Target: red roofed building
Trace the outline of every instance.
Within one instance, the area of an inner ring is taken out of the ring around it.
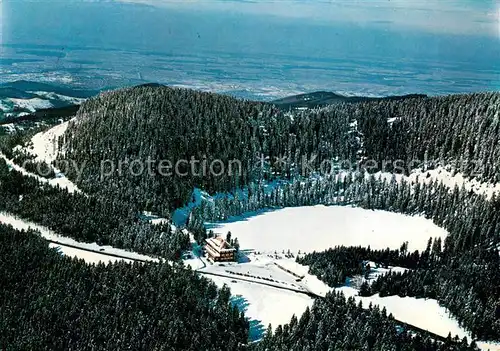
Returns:
[[[209,259],[215,262],[222,262],[235,261],[236,257],[236,249],[231,246],[222,236],[217,236],[215,237],[206,239],[205,250]]]

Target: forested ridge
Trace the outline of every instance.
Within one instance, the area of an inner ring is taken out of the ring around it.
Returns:
[[[341,286],[347,277],[363,273],[361,261],[366,260],[409,268],[408,274],[383,276],[361,292],[366,295],[372,294],[431,297],[447,308],[474,337],[500,340],[500,305],[498,247],[500,243],[500,200],[495,195],[490,199],[463,188],[450,189],[436,180],[426,184],[375,177],[364,171],[312,177],[309,168],[305,174],[301,166],[303,157],[317,156],[310,166],[319,173],[322,161],[350,160],[353,169],[370,159],[379,162],[370,172],[379,170],[384,160],[427,160],[426,167],[449,166],[465,175],[489,182],[499,181],[499,129],[500,93],[489,93],[426,98],[418,96],[400,101],[383,100],[351,104],[343,103],[319,109],[285,111],[269,104],[238,100],[227,96],[158,86],[143,86],[102,94],[85,102],[65,135],[60,138],[58,162],[76,160],[83,171],[81,175],[68,163],[63,171],[84,193],[68,193],[16,172],[0,159],[0,209],[45,226],[63,235],[87,242],[96,242],[174,260],[189,246],[189,237],[168,225],[153,225],[141,219],[140,213],[147,210],[169,219],[173,210],[187,204],[195,186],[208,192],[225,194],[194,209],[187,224],[200,243],[206,236],[205,221],[217,221],[258,209],[320,204],[358,206],[427,217],[451,233],[444,242],[430,241],[429,251],[407,253],[403,241],[401,250],[371,250],[367,248],[336,248],[305,256],[300,262],[311,266],[311,272],[332,286]],[[253,346],[256,350],[470,350],[475,346],[438,343],[398,330],[392,318],[376,308],[363,310],[341,296],[329,295],[325,301],[320,301],[300,319],[267,334],[262,342]],[[89,268],[82,263],[63,259],[50,250],[50,262],[42,267],[46,275],[55,270],[49,284],[56,284],[57,277],[72,275],[76,285],[80,276],[98,283],[100,279],[108,279],[116,286],[123,272],[131,269],[141,280],[141,285],[126,281],[119,291],[136,291],[127,297],[132,304],[128,316],[139,312],[143,303],[138,297],[144,288],[151,297],[160,289],[159,278],[174,282],[179,272],[159,265],[133,266],[119,264]],[[198,176],[187,171],[185,176],[163,176],[157,172],[134,175],[129,172],[102,175],[101,162],[106,159],[117,165],[120,161],[175,160],[192,158],[200,160],[241,160],[242,174]],[[137,345],[136,349],[172,349],[176,345],[211,347],[213,340],[204,335],[178,341],[173,334],[182,325],[174,323],[166,327],[167,340],[140,344],[140,339],[161,335],[135,331],[127,337],[102,327],[99,333],[116,345]],[[38,239],[23,239],[11,229],[0,228],[10,233],[9,256],[21,267],[32,267],[48,251]],[[208,333],[218,334],[229,329],[236,331],[227,342],[215,342],[214,350],[238,349],[238,343],[247,338],[248,327],[225,300],[224,310],[235,315],[215,325],[207,314]],[[26,135],[20,132],[0,137],[0,148],[20,164],[29,156],[11,149],[26,142]],[[45,335],[35,338],[41,324],[30,330],[32,337],[13,342],[16,332],[13,328],[3,338],[17,350],[30,345],[49,345]],[[22,314],[24,299],[12,300],[9,311],[18,311],[27,320],[19,323],[39,323]],[[57,321],[64,325],[75,318],[63,310],[72,308],[66,300]],[[99,320],[110,318],[111,309],[100,309],[97,320],[90,314],[88,328]],[[56,304],[57,299],[40,291],[46,305]],[[158,323],[165,315],[151,314],[148,323]],[[270,190],[265,186],[270,180],[281,180],[280,185]],[[199,289],[200,302],[214,294]],[[6,312],[0,323],[11,323],[12,316]],[[188,321],[192,324],[198,310],[190,310]],[[285,156],[286,164],[273,163],[273,159]],[[69,336],[58,345],[76,342]],[[243,189],[248,196],[238,197],[237,189]],[[73,270],[69,274],[62,266],[69,263]],[[266,157],[264,166],[258,161],[261,154]],[[4,269],[14,269],[6,259]],[[168,270],[169,279],[157,270]],[[187,299],[199,307],[204,303]],[[69,324],[68,335],[76,324]],[[21,268],[14,274],[24,274]]]
[[[25,176],[18,172],[9,168],[4,160],[0,158],[0,212],[7,212],[47,227],[58,234],[72,238],[82,242],[96,242],[100,245],[110,245],[145,254],[171,259],[179,258],[181,250],[189,247],[189,239],[187,235],[177,230],[173,230],[169,224],[152,224],[140,219],[139,212],[129,205],[112,198],[107,198],[100,196],[88,196],[78,193],[70,193],[65,189],[57,188],[41,182],[35,178]]]
[[[289,324],[279,327],[274,331],[268,330],[265,337],[256,347],[257,351],[277,350],[310,351],[314,350],[323,351],[364,350],[384,351],[389,350],[411,350],[441,351],[477,350],[474,341],[470,345],[466,337],[462,341],[450,337],[443,343],[434,341],[397,328],[397,324],[391,315],[388,316],[385,309],[381,310],[376,306],[369,306],[368,310],[363,309],[362,304],[356,304],[353,298],[346,299],[343,295],[330,293],[323,299],[317,300],[311,309],[307,309],[299,320],[293,317]]]
[[[351,104],[345,103],[314,110],[284,111],[268,104],[237,100],[227,96],[159,86],[143,86],[103,94],[84,103],[78,113],[77,119],[61,142],[62,159],[77,160],[86,166],[78,185],[88,192],[103,192],[157,212],[167,212],[186,203],[195,185],[211,193],[234,190],[260,179],[293,178],[304,173],[302,160],[317,156],[311,164],[317,171],[324,160],[348,160],[355,166],[367,159],[376,161],[379,170],[384,160],[395,161],[428,160],[429,165],[451,165],[466,175],[474,175],[486,181],[498,181],[499,168],[496,161],[500,156],[499,131],[500,93],[488,93],[427,98],[417,97],[398,101],[384,100]],[[242,175],[198,176],[189,172],[184,176],[165,176],[144,172],[139,176],[115,173],[102,179],[99,175],[102,160],[124,161],[145,160],[149,157],[154,161],[168,160],[174,163],[180,159],[221,160],[227,165],[233,159],[241,160]],[[264,167],[257,161],[262,154],[270,162]],[[67,170],[70,177],[76,181],[76,171]],[[284,156],[287,164],[273,161]],[[385,171],[393,171],[390,164]]]
[[[4,350],[215,350],[241,350],[248,337],[248,322],[238,310],[229,303],[230,293],[227,288],[219,290],[213,282],[198,276],[193,271],[170,264],[142,263],[129,264],[122,262],[108,264],[88,265],[84,261],[62,256],[46,242],[35,232],[21,232],[0,224],[0,331],[0,347]]]

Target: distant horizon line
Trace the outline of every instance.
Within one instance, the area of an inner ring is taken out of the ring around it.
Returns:
[[[78,86],[78,83],[50,80],[35,80],[17,79],[0,82],[0,88],[4,88],[16,83],[40,84],[57,89],[62,88],[70,89],[74,92],[90,92],[95,93],[91,96],[96,96],[103,92],[107,92],[144,86],[162,86],[171,88],[184,89],[230,96],[241,99],[262,102],[272,102],[294,97],[321,93],[328,94],[334,94],[341,98],[359,98],[378,99],[404,97],[433,97],[476,94],[487,93],[500,93],[500,89],[496,90],[480,90],[467,92],[451,93],[410,92],[406,93],[383,94],[356,92],[341,90],[318,89],[299,92],[296,93],[284,94],[280,97],[272,97],[268,99],[257,100],[245,98],[237,95],[233,95],[230,90],[203,89],[198,86],[194,85],[174,83],[165,83],[150,81],[136,84],[132,83],[121,86],[109,86],[101,88],[88,88]],[[249,93],[258,95],[258,91],[250,87],[246,89]],[[38,90],[46,92],[54,92],[51,90]],[[240,89],[235,89],[234,92],[242,90]],[[37,92],[33,90],[23,90],[28,91]]]

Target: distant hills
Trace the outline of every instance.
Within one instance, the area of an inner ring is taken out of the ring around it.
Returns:
[[[325,106],[333,104],[346,102],[350,103],[379,100],[402,100],[412,98],[419,98],[426,97],[426,95],[420,94],[412,94],[399,96],[379,97],[349,96],[347,96],[331,92],[323,91],[317,91],[319,92],[308,93],[291,96],[271,101],[272,104],[284,109],[307,108],[312,108]]]
[[[30,92],[44,92],[53,93],[69,97],[80,98],[88,98],[96,95],[100,92],[96,90],[79,89],[77,88],[63,86],[44,83],[22,80],[17,81],[5,83],[0,84],[0,98],[9,97],[17,97],[6,95],[10,93],[19,94]]]
[[[0,84],[0,123],[4,124],[16,120],[30,120],[48,117],[65,117],[69,114],[73,115],[78,109],[79,104],[86,99],[99,94],[98,90],[90,90],[30,81],[22,80]],[[302,108],[315,108],[340,103],[352,103],[377,100],[400,100],[426,97],[426,95],[414,94],[400,96],[378,97],[380,98],[361,96],[347,96],[332,92],[324,91],[315,92],[296,95],[274,100],[269,102],[284,110]],[[139,87],[159,87],[164,85],[157,83],[146,83]]]
[[[98,94],[98,91],[80,89],[71,87],[54,85],[50,84],[22,80],[18,81],[10,82],[0,84],[0,123],[5,123],[14,121],[34,119],[47,116],[58,116],[76,112],[80,103],[88,98]]]

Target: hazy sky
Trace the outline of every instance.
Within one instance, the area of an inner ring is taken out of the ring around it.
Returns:
[[[485,35],[500,37],[500,0],[1,0],[2,7],[17,3],[45,3],[48,7],[55,3],[64,3],[69,4],[79,2],[105,3],[116,2],[123,2],[145,4],[160,8],[173,8],[185,11],[207,11],[223,13],[240,13],[250,15],[272,16],[304,19],[311,22],[322,23],[342,22],[382,26],[387,29],[396,30],[402,28],[408,28],[437,33]],[[7,12],[0,10],[2,26],[9,26],[9,16],[2,16],[2,12]]]
[[[185,9],[234,12],[307,19],[311,21],[326,23],[337,22],[352,22],[360,24],[375,24],[394,29],[401,28],[411,28],[433,32],[441,32],[453,34],[470,34],[496,36],[500,36],[500,1],[494,0],[122,0],[122,1],[148,4],[159,7],[173,7]]]
[[[261,36],[274,34],[260,31],[264,25],[268,29],[287,23],[289,27],[294,26],[332,28],[346,28],[340,33],[345,35],[352,26],[363,29],[366,35],[379,35],[380,30],[397,35],[402,33],[481,37],[491,39],[491,45],[500,45],[500,0],[0,0],[1,5],[0,16],[2,27],[2,43],[35,41],[44,34],[43,41],[64,37],[64,33],[72,33],[71,41],[78,42],[82,38],[100,35],[135,35],[127,30],[137,29],[143,34],[154,28],[147,38],[153,41],[158,27],[175,32],[179,38],[194,29],[203,30],[205,35],[214,37],[214,30],[220,37],[213,40],[228,40],[232,36],[236,37],[254,25],[254,36],[266,40]],[[139,14],[135,17],[119,19],[117,15],[122,13],[131,14],[130,7]],[[316,37],[312,41],[325,39]]]
[[[9,47],[9,58],[14,61],[21,55],[34,55],[61,68],[72,68],[72,59],[85,69],[93,62],[101,62],[101,69],[106,64],[108,79],[125,72],[139,71],[139,65],[157,65],[138,57],[133,58],[125,52],[149,55],[175,57],[175,63],[169,62],[170,73],[163,72],[162,81],[213,81],[226,82],[243,81],[235,75],[244,71],[237,66],[244,63],[247,68],[246,80],[256,79],[255,72],[248,68],[259,68],[261,73],[275,72],[271,81],[280,81],[283,86],[292,81],[303,91],[306,78],[309,83],[325,79],[317,87],[324,87],[328,81],[339,81],[334,69],[356,62],[357,72],[365,72],[366,79],[387,79],[387,71],[412,74],[403,91],[411,90],[413,79],[430,79],[445,86],[430,91],[462,91],[484,89],[498,89],[500,66],[500,0],[0,0],[1,41],[4,47]],[[19,78],[24,69],[36,75],[37,64],[18,63],[8,66],[9,79]],[[196,69],[188,70],[193,57],[198,57]],[[319,75],[317,68],[328,68],[328,72]],[[456,84],[453,89],[445,90],[449,83]],[[158,77],[156,73],[146,77],[153,80]]]

